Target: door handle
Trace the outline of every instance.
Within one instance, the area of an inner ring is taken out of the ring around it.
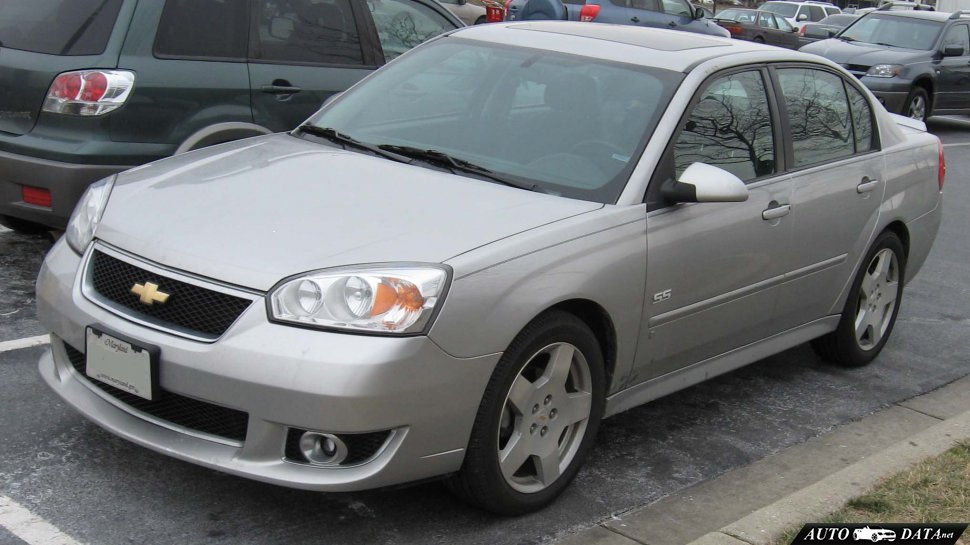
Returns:
[[[864,177],[861,182],[857,187],[857,193],[862,194],[875,190],[879,183],[879,180],[873,179],[869,179],[868,177]]]
[[[765,209],[762,213],[763,220],[771,220],[780,218],[789,214],[791,206],[787,204],[783,205],[774,202],[769,208]]]
[[[630,19],[632,23],[639,23],[640,21],[640,19],[636,16],[635,16]]]
[[[279,95],[292,94],[298,93],[303,90],[299,87],[287,85],[280,85],[275,84],[271,85],[263,85],[260,90],[264,93]]]
[[[672,21],[671,21],[667,23],[670,28],[674,28],[677,26],[676,22]]]

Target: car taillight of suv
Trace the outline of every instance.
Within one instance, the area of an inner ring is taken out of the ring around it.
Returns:
[[[84,70],[61,73],[55,78],[44,101],[43,111],[53,113],[86,116],[102,115],[117,109],[125,103],[134,84],[135,74],[129,71],[115,70]]]

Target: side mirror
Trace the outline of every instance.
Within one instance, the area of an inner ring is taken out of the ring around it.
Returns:
[[[796,21],[805,21],[809,18],[808,14],[804,13],[797,14]]]
[[[282,17],[273,17],[270,22],[269,34],[274,38],[284,40],[290,37],[294,29],[294,22],[290,19]]]
[[[455,3],[460,6],[466,4],[466,0],[456,0],[456,2]]]
[[[693,163],[682,173],[678,181],[669,181],[660,189],[663,196],[668,202],[743,202],[748,199],[749,194],[746,186],[738,177],[718,167],[701,163]]]
[[[826,32],[828,38],[832,38],[835,37],[838,32],[837,30],[829,29],[827,29]]]
[[[959,45],[946,45],[944,48],[942,53],[944,57],[958,57],[964,55],[964,48]]]
[[[702,7],[694,6],[693,9],[693,19],[698,20],[702,19],[705,17],[705,13]]]

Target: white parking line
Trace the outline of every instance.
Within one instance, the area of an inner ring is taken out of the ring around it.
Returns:
[[[963,142],[959,143],[955,143],[943,144],[944,149],[945,148],[952,147],[963,147],[970,146],[970,142]]]
[[[15,350],[49,344],[50,340],[49,335],[40,335],[38,336],[18,339],[0,342],[0,353]]]
[[[0,494],[0,525],[30,545],[81,545],[77,541],[62,532],[41,517],[32,513],[15,501]]]

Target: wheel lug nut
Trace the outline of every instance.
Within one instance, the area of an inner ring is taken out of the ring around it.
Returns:
[[[552,396],[551,395],[547,395],[544,400],[544,404],[547,405],[551,402],[552,398]]]
[[[544,426],[543,426],[541,430],[540,431],[540,435],[544,437],[548,432],[548,428]]]
[[[550,412],[550,418],[554,418],[556,417],[558,413],[557,409],[553,408]]]
[[[530,427],[530,434],[535,433],[537,426],[537,424],[533,423]]]
[[[537,413],[539,409],[539,405],[537,404],[536,403],[532,409],[532,413],[534,414]]]

